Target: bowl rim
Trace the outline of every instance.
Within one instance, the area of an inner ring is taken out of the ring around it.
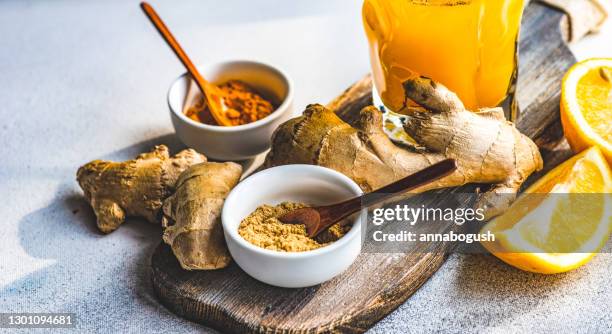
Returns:
[[[355,238],[361,238],[361,219],[365,215],[366,209],[364,208],[357,213],[356,221],[348,232],[342,237],[329,245],[312,250],[300,252],[284,252],[265,249],[252,244],[238,234],[238,228],[230,229],[228,225],[229,221],[227,203],[231,203],[238,192],[247,187],[250,181],[259,178],[269,177],[273,174],[282,169],[310,169],[313,173],[325,174],[334,178],[346,185],[358,196],[362,195],[364,192],[354,181],[345,175],[332,169],[316,165],[298,164],[286,165],[278,166],[263,170],[251,175],[240,182],[230,193],[225,200],[222,211],[221,219],[225,235],[230,237],[235,242],[249,251],[261,255],[275,258],[290,259],[300,259],[317,256],[332,252],[342,247],[351,242]]]
[[[175,115],[182,121],[201,129],[213,132],[224,133],[233,133],[260,127],[267,125],[280,117],[289,109],[293,99],[293,82],[284,70],[261,61],[240,59],[238,60],[232,60],[213,62],[195,66],[200,71],[209,67],[225,65],[246,65],[262,67],[275,74],[285,82],[287,86],[287,92],[285,97],[279,106],[269,115],[259,120],[247,124],[232,126],[224,126],[204,124],[193,120],[188,117],[181,111],[175,110],[172,106],[170,94],[178,83],[188,76],[188,72],[183,73],[173,80],[166,94],[166,98],[169,109]]]

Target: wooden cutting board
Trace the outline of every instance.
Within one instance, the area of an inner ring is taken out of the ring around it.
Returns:
[[[191,272],[181,269],[168,246],[161,244],[156,250],[151,260],[153,286],[160,301],[170,310],[180,316],[228,332],[266,332],[301,333],[336,332],[359,333],[365,331],[411,296],[445,261],[448,244],[429,244],[431,251],[396,254],[363,253],[347,271],[335,279],[318,286],[300,289],[286,289],[269,286],[252,279],[234,264],[223,270]],[[562,13],[537,3],[531,3],[524,17],[521,44],[518,97],[522,112],[517,124],[520,130],[534,139],[541,149],[545,162],[545,170],[552,168],[570,156],[569,148],[563,139],[559,116],[559,94],[562,75],[576,61],[563,41],[559,26],[564,17]],[[341,109],[340,115],[347,120],[364,105],[371,103],[368,93],[362,95]],[[369,80],[355,89],[369,91]],[[544,171],[531,177],[531,182],[539,177]],[[440,197],[453,191],[444,189]]]

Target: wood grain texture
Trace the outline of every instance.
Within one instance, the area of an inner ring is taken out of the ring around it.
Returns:
[[[429,248],[436,251],[417,251],[407,254],[375,253],[364,252],[346,272],[332,280],[318,286],[301,289],[285,289],[272,287],[252,279],[234,264],[223,270],[190,272],[181,269],[168,246],[161,244],[153,255],[151,265],[153,286],[160,301],[170,310],[180,316],[228,332],[287,333],[324,333],[329,332],[362,333],[406,300],[442,265],[450,248],[447,244],[431,244]],[[541,149],[545,160],[545,170],[552,168],[570,156],[569,148],[563,139],[559,118],[559,93],[562,75],[576,61],[563,41],[559,27],[564,14],[533,2],[527,9],[523,24],[518,90],[518,98],[522,111],[517,123],[520,130],[534,138]],[[370,104],[370,78],[365,78],[330,104],[349,123],[364,105]],[[440,198],[458,189],[448,189],[440,191]],[[474,191],[474,185],[459,190]]]

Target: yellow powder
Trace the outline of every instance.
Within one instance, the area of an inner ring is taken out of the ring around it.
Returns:
[[[241,236],[249,242],[259,247],[271,250],[289,252],[299,252],[313,250],[327,245],[341,238],[352,226],[340,226],[338,223],[314,238],[307,237],[305,225],[284,224],[277,218],[288,212],[301,208],[306,207],[308,205],[297,203],[284,202],[276,206],[263,205],[258,208],[241,222],[238,231]]]

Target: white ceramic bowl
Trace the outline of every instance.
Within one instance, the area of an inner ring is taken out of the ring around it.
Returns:
[[[274,112],[265,118],[249,124],[228,127],[203,124],[188,118],[183,112],[183,106],[191,78],[186,73],[182,75],[173,82],[168,93],[168,101],[172,122],[178,137],[187,146],[195,149],[210,158],[218,160],[245,160],[253,157],[269,149],[271,142],[271,135],[276,128],[292,116],[293,90],[291,81],[284,72],[269,65],[253,61],[228,61],[197,68],[210,81],[216,83],[222,83],[232,79],[243,81],[250,85],[263,95],[274,97],[280,104]]]
[[[331,204],[360,195],[362,191],[357,184],[343,174],[323,167],[308,165],[286,165],[265,170],[246,178],[233,189],[225,201],[222,214],[222,221],[226,242],[233,259],[246,273],[258,280],[271,285],[289,288],[298,288],[316,285],[331,279],[346,270],[354,261],[361,251],[361,222],[365,221],[366,209],[355,215],[353,226],[345,236],[327,246],[304,252],[281,252],[264,249],[249,243],[239,235],[238,228],[241,221],[263,204],[275,205],[285,201],[299,202],[314,205]]]

